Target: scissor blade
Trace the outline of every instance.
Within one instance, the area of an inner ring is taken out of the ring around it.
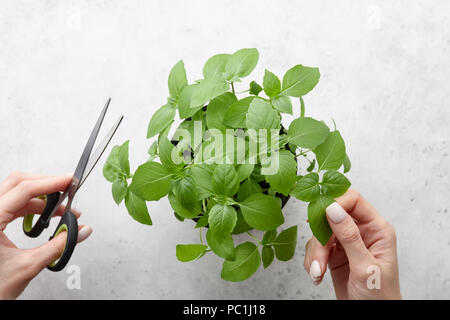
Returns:
[[[80,159],[75,170],[73,178],[73,183],[76,183],[77,188],[81,180],[87,164],[96,139],[104,118],[111,100],[109,97],[91,133],[87,143]]]
[[[87,164],[83,175],[78,186],[79,189],[81,186],[95,166],[105,150],[112,138],[120,124],[123,118],[123,115],[119,117],[119,118],[114,125],[110,130],[104,139],[98,146],[92,155],[91,155]]]

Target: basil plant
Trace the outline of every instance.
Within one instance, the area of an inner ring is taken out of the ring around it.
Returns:
[[[283,226],[284,220],[282,208],[290,196],[308,203],[308,221],[313,234],[322,244],[326,244],[332,233],[326,219],[325,209],[349,188],[350,183],[344,175],[351,167],[340,131],[328,127],[324,122],[306,116],[303,97],[317,85],[320,75],[318,68],[297,65],[288,70],[281,79],[266,69],[261,84],[251,80],[249,87],[238,88],[242,79],[250,74],[257,64],[259,57],[258,49],[240,49],[232,54],[217,54],[207,60],[203,68],[203,79],[188,82],[183,61],[176,63],[171,70],[168,79],[169,96],[166,103],[154,113],[148,125],[147,138],[155,140],[148,149],[149,159],[131,175],[128,157],[129,141],[113,147],[103,169],[104,177],[112,183],[112,194],[117,205],[124,201],[130,215],[141,224],[153,225],[145,201],[155,201],[167,196],[176,218],[199,231],[199,243],[176,245],[176,255],[179,260],[185,262],[201,258],[208,253],[213,253],[224,259],[221,276],[226,281],[244,281],[256,272],[262,263],[265,269],[275,260],[288,261],[294,256],[297,240],[297,226]],[[293,114],[292,99],[298,99],[301,115],[286,128],[281,125],[282,114]],[[244,236],[239,237],[239,245],[233,236],[238,234],[248,235],[248,241],[242,241]],[[172,129],[177,114],[179,126]],[[306,163],[305,167],[300,167],[300,163]]]

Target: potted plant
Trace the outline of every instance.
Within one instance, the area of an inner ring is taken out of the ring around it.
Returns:
[[[351,168],[341,133],[335,128],[331,130],[324,122],[306,116],[303,97],[315,87],[321,77],[318,68],[296,65],[286,72],[281,80],[273,73],[266,69],[261,86],[253,80],[248,87],[237,91],[238,84],[254,70],[260,56],[256,49],[241,49],[232,54],[217,54],[208,59],[203,68],[203,79],[188,84],[183,60],[176,63],[170,72],[168,80],[169,96],[166,102],[152,117],[148,126],[147,138],[157,137],[148,150],[149,158],[131,175],[128,159],[129,141],[113,147],[103,169],[104,177],[112,183],[112,195],[118,205],[123,201],[130,215],[137,221],[148,225],[152,224],[145,201],[156,201],[167,195],[176,219],[187,222],[200,233],[199,244],[180,244],[176,246],[176,257],[183,262],[195,260],[210,252],[224,259],[221,276],[226,281],[243,281],[255,273],[262,263],[265,268],[269,267],[275,258],[282,261],[290,260],[294,256],[297,240],[297,226],[284,227],[282,208],[290,195],[308,203],[308,221],[314,235],[322,244],[326,244],[332,233],[325,216],[325,208],[349,188],[350,183],[339,169],[345,173]],[[300,116],[291,122],[287,130],[281,124],[282,114],[293,114],[292,98],[299,99]],[[233,235],[246,233],[250,240],[236,245]],[[177,129],[171,130],[177,113],[181,121]],[[299,158],[307,158],[308,166],[299,167]],[[265,231],[261,238],[256,236],[254,230]]]

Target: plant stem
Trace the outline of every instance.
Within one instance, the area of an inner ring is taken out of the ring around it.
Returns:
[[[247,230],[247,234],[252,238],[259,244],[261,244],[261,241],[258,239],[248,231]]]
[[[301,110],[300,117],[302,117],[303,118],[305,114],[305,108],[304,101],[302,97],[300,97],[300,106]]]
[[[233,84],[233,82],[229,82],[231,83],[232,93],[235,94],[234,82]]]
[[[201,244],[203,244],[202,235],[202,228],[199,228],[199,235]]]

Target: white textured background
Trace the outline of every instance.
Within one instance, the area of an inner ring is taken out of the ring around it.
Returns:
[[[449,137],[450,101],[450,1],[445,1],[216,1],[33,1],[1,0],[0,6],[0,179],[13,170],[59,174],[73,171],[96,117],[108,96],[113,97],[106,125],[110,126],[121,112],[126,117],[113,142],[118,143],[131,138],[130,155],[133,169],[144,160],[150,142],[145,139],[148,120],[168,96],[167,79],[170,68],[180,59],[184,60],[190,81],[200,78],[202,64],[213,54],[234,51],[243,47],[258,47],[261,61],[249,79],[261,80],[265,66],[281,77],[287,69],[298,63],[320,67],[322,76],[319,85],[305,98],[308,114],[329,121],[334,118],[346,141],[353,166],[349,176],[354,187],[370,200],[394,225],[397,231],[402,293],[405,298],[450,298]],[[75,204],[84,214],[80,222],[92,225],[94,232],[89,240],[78,247],[70,263],[81,266],[82,290],[68,290],[65,285],[68,275],[45,270],[30,285],[21,298],[163,298],[245,298],[320,299],[334,297],[329,274],[320,286],[314,287],[302,266],[304,246],[310,234],[305,222],[307,208],[297,200],[291,200],[285,209],[287,226],[297,223],[301,226],[296,255],[290,262],[277,262],[267,270],[259,270],[250,280],[237,284],[220,280],[221,259],[211,255],[191,263],[179,263],[175,256],[175,244],[197,242],[198,234],[190,223],[180,223],[173,216],[166,198],[149,206],[154,227],[141,226],[128,216],[124,207],[117,207],[110,196],[110,184],[103,179],[99,165],[80,191]],[[50,230],[39,239],[27,239],[21,231],[21,220],[6,228],[6,234],[22,247],[36,246],[46,240]]]

